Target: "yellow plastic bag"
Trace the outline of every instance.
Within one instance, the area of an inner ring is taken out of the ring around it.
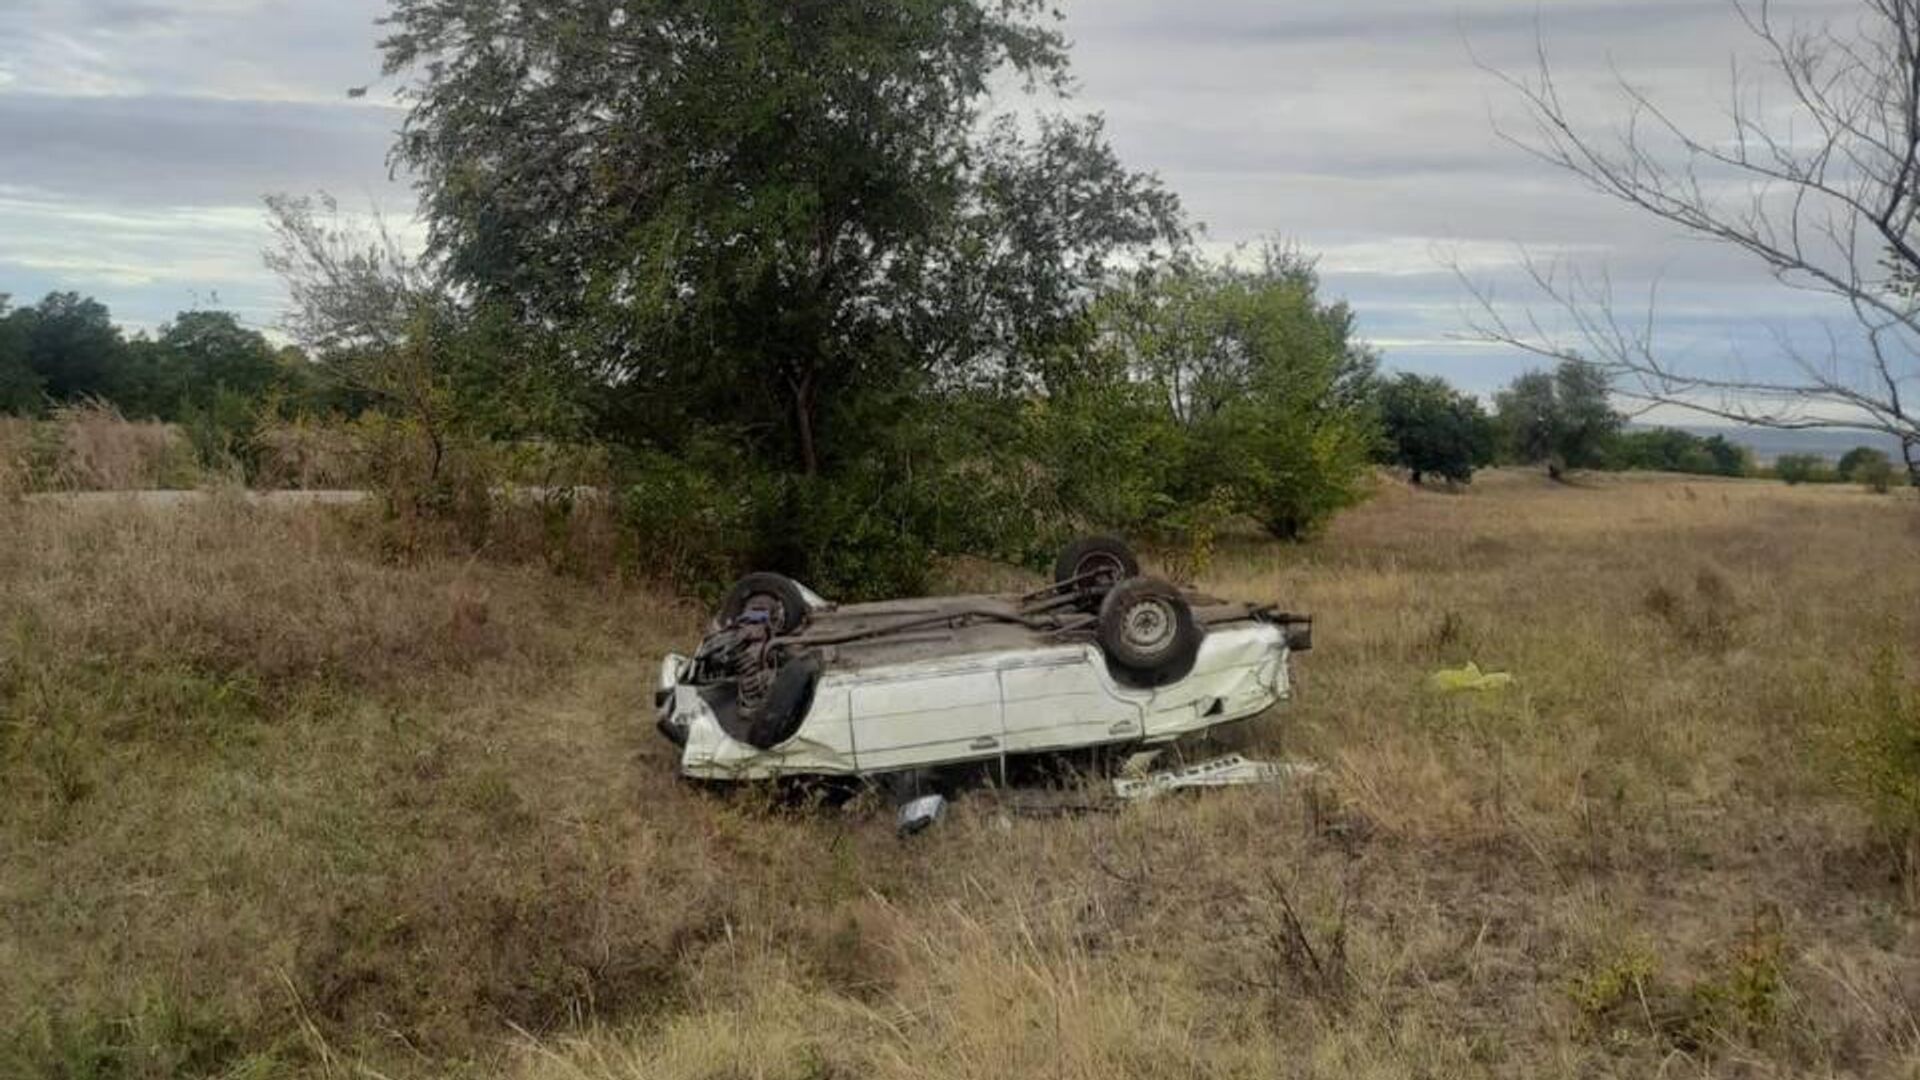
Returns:
[[[1429,679],[1429,687],[1438,692],[1485,691],[1504,689],[1513,684],[1513,675],[1503,672],[1483,673],[1476,663],[1470,662],[1463,667],[1443,669],[1436,672]]]

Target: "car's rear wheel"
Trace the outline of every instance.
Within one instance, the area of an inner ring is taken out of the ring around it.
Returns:
[[[1192,671],[1205,633],[1179,589],[1157,578],[1131,577],[1110,588],[1102,602],[1097,623],[1097,639],[1109,662],[1110,669],[1119,681],[1137,687],[1156,687],[1181,680]]]
[[[1078,581],[1090,586],[1107,587],[1139,574],[1139,563],[1131,549],[1122,541],[1114,537],[1092,536],[1079,539],[1069,544],[1057,558],[1054,570],[1054,580],[1057,585]]]
[[[807,620],[810,608],[798,584],[780,574],[757,572],[743,577],[730,590],[721,606],[720,621],[722,625],[731,624],[745,616],[763,616],[776,633],[790,633],[799,629]]]

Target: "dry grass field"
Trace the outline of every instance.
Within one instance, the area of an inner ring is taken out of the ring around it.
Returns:
[[[520,1080],[1129,1077],[1913,1076],[1920,1072],[1920,949],[1909,829],[1920,808],[1920,500],[1843,489],[1653,477],[1599,478],[1575,488],[1516,473],[1490,475],[1461,495],[1388,489],[1308,546],[1232,541],[1203,578],[1216,591],[1314,611],[1318,648],[1298,663],[1298,701],[1223,738],[1237,749],[1325,764],[1314,783],[1171,798],[1113,813],[1031,817],[978,794],[932,832],[902,842],[877,799],[826,810],[684,787],[646,717],[653,661],[696,635],[702,612],[642,586],[479,559],[382,560],[351,509],[271,509],[222,499],[168,510],[0,503],[0,1076],[515,1077]],[[1498,693],[1440,696],[1425,681],[1436,668],[1469,660],[1517,679]]]

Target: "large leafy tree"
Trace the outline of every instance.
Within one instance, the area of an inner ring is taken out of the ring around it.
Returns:
[[[550,0],[394,0],[383,47],[389,73],[407,73],[410,110],[395,157],[419,178],[434,256],[464,295],[529,332],[555,337],[579,384],[591,386],[603,422],[630,440],[672,447],[714,430],[732,431],[787,467],[812,474],[860,451],[865,435],[849,418],[871,412],[870,395],[910,396],[943,386],[1028,383],[1076,332],[1086,296],[1117,248],[1148,246],[1177,232],[1177,204],[1154,180],[1121,168],[1094,118],[989,119],[990,86],[1065,92],[1066,46],[1044,0]]]
[[[1476,399],[1453,388],[1444,379],[1404,373],[1380,386],[1379,408],[1388,462],[1408,469],[1415,484],[1420,484],[1427,475],[1436,475],[1455,482],[1469,482],[1475,469],[1492,462],[1494,438],[1492,423]]]
[[[1269,247],[1250,265],[1196,263],[1186,260],[1140,273],[1102,302],[1100,324],[1109,364],[1124,369],[1125,386],[1111,373],[1097,372],[1091,388],[1100,415],[1131,420],[1119,430],[1093,424],[1094,439],[1067,463],[1071,470],[1119,472],[1109,487],[1124,487],[1129,478],[1147,480],[1183,508],[1218,502],[1221,509],[1250,515],[1279,537],[1297,539],[1361,496],[1376,431],[1369,401],[1377,359],[1355,335],[1353,312],[1343,303],[1321,301],[1313,263],[1285,250]]]
[[[125,364],[125,343],[106,306],[96,300],[71,292],[54,292],[43,299],[23,321],[26,329],[28,362],[43,383],[47,394],[56,401],[75,401],[91,398],[114,399],[122,388],[119,382]]]
[[[1608,446],[1624,422],[1624,417],[1611,407],[1607,374],[1596,366],[1573,358],[1561,362],[1553,371],[1534,371],[1523,374],[1496,396],[1498,422],[1507,439],[1509,452],[1521,462],[1545,465],[1551,477],[1559,480],[1567,470],[1590,468],[1603,464]]]

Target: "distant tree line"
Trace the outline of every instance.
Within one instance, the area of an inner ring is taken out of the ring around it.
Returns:
[[[1733,477],[1765,475],[1749,449],[1720,434],[1704,435],[1667,427],[1633,427],[1611,404],[1607,377],[1601,368],[1568,359],[1551,370],[1526,372],[1495,395],[1493,411],[1438,378],[1404,373],[1381,384],[1377,397],[1382,436],[1380,461],[1407,470],[1415,484],[1434,477],[1456,483],[1469,481],[1474,471],[1492,464],[1539,466],[1557,480],[1576,470],[1649,471]],[[1836,467],[1806,455],[1783,455],[1772,472],[1791,483],[1846,480],[1885,490],[1895,468],[1884,452],[1862,447],[1850,452]]]
[[[55,292],[35,304],[14,307],[9,297],[0,293],[0,409],[15,415],[35,415],[55,406],[92,400],[110,401],[131,415],[177,421],[214,406],[223,393],[256,400],[275,387],[287,388],[300,379],[306,364],[298,348],[277,348],[261,333],[243,326],[235,314],[219,311],[186,311],[152,334],[128,334],[113,322],[109,309],[100,301],[71,292]]]
[[[1254,269],[1182,259],[1115,279],[1091,311],[1085,356],[1047,399],[1028,402],[1021,454],[1057,460],[1077,474],[1065,485],[1097,492],[1102,520],[1145,526],[1159,504],[1198,506],[1228,489],[1239,492],[1234,509],[1264,517],[1276,533],[1296,536],[1356,496],[1352,465],[1364,457],[1407,470],[1412,481],[1469,482],[1475,470],[1495,464],[1541,465],[1556,477],[1577,469],[1661,471],[1739,477],[1761,473],[1750,451],[1725,437],[1665,428],[1629,428],[1609,404],[1605,380],[1575,362],[1523,375],[1495,396],[1494,411],[1437,376],[1377,375],[1374,357],[1354,337],[1350,310],[1320,302],[1311,262],[1282,249],[1268,248]],[[153,334],[127,332],[113,323],[104,303],[72,293],[53,293],[36,304],[13,308],[0,296],[0,412],[30,417],[64,405],[100,401],[127,416],[216,430],[231,444],[269,409],[280,415],[353,416],[387,396],[404,397],[391,348],[374,348],[380,386],[356,382],[355,349],[336,350],[331,362],[313,362],[298,345],[279,346],[226,311],[184,311]],[[1783,455],[1771,471],[1790,482],[1872,482],[1893,467],[1885,452],[1860,447],[1833,464],[1813,455]],[[1265,455],[1225,465],[1218,450],[1260,427],[1272,445]],[[1272,354],[1262,342],[1318,338],[1315,348]]]
[[[63,406],[100,403],[132,419],[153,419],[182,425],[207,465],[225,466],[246,453],[252,430],[268,410],[319,412],[354,408],[354,395],[322,365],[312,364],[297,346],[278,346],[229,311],[184,310],[153,333],[128,333],[115,323],[106,304],[73,292],[54,292],[35,304],[17,306],[0,293],[0,414],[37,418]]]

